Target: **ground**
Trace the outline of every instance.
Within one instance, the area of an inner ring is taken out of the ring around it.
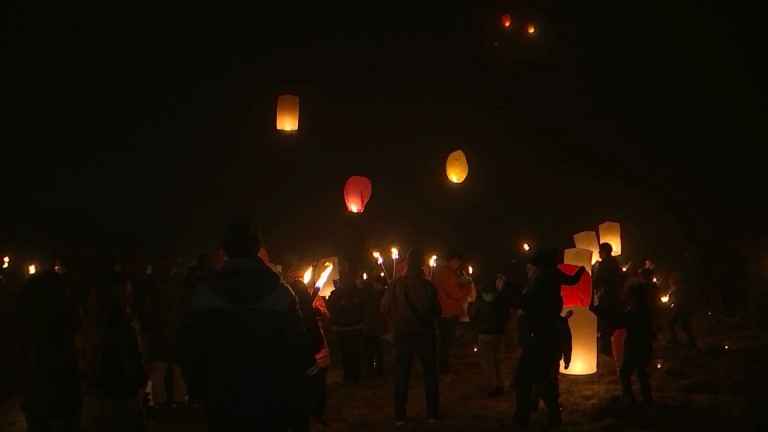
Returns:
[[[768,430],[768,392],[765,388],[768,378],[765,362],[768,357],[768,339],[744,318],[731,317],[717,320],[701,320],[696,327],[702,347],[695,351],[666,346],[663,340],[657,342],[652,380],[655,403],[651,408],[624,405],[619,397],[619,383],[613,371],[612,359],[599,356],[598,373],[586,376],[560,375],[564,423],[560,431],[651,431]],[[427,423],[419,365],[414,367],[408,403],[409,423],[401,427],[394,426],[392,410],[393,394],[393,368],[391,344],[385,343],[386,360],[384,376],[367,375],[356,385],[341,383],[340,359],[334,358],[328,377],[329,395],[327,428],[317,423],[312,423],[312,432],[416,430],[450,432],[514,430],[510,422],[515,400],[510,393],[491,399],[485,397],[481,381],[480,363],[474,350],[474,334],[469,324],[460,325],[455,352],[452,358],[453,377],[440,382],[441,411],[444,418],[435,423]],[[201,412],[193,410],[151,420],[151,431],[204,431]],[[0,400],[0,432],[20,432],[25,430],[23,419],[17,408],[18,400],[11,395]],[[506,372],[513,369],[517,352],[511,336],[504,350]],[[529,430],[537,430],[544,425],[544,412],[533,414]]]

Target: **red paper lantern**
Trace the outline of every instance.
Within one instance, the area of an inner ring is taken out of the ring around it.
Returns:
[[[371,181],[367,178],[359,176],[352,176],[347,181],[344,188],[344,198],[348,211],[355,213],[362,213],[371,195],[372,188]]]
[[[508,14],[504,14],[501,18],[501,20],[503,27],[510,27],[512,23],[512,17]]]
[[[561,294],[564,302],[563,307],[572,307],[577,306],[588,307],[591,298],[592,282],[590,272],[585,272],[579,283],[574,286],[566,286],[564,284],[561,288]],[[571,275],[575,274],[579,267],[578,265],[570,264],[559,264],[558,268],[567,274]]]

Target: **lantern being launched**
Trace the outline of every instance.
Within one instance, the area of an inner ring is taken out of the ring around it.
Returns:
[[[571,329],[572,337],[572,359],[569,369],[565,370],[561,361],[560,372],[569,375],[584,375],[597,373],[597,317],[588,309],[591,296],[592,284],[590,273],[585,273],[580,282],[575,286],[561,286],[561,294],[563,298],[564,312],[572,311],[573,315],[568,321]],[[558,266],[563,272],[573,275],[581,265],[589,270],[591,266],[592,251],[586,249],[572,248],[565,251],[564,263]]]
[[[612,247],[612,256],[616,256],[621,255],[622,250],[620,224],[615,222],[605,222],[599,225],[599,229],[600,243],[609,243]]]
[[[582,249],[586,249],[592,251],[592,261],[587,268],[589,269],[591,265],[595,263],[599,258],[599,247],[597,239],[597,234],[593,231],[584,231],[574,235],[573,237],[576,248]]]
[[[458,150],[451,153],[448,158],[446,164],[446,174],[449,180],[454,183],[462,183],[466,178],[468,174],[468,165],[466,157],[463,151]]]
[[[344,187],[344,197],[347,208],[347,210],[353,213],[362,213],[371,195],[372,187],[370,180],[368,178],[359,176],[352,176],[347,181]]]
[[[297,131],[299,126],[299,97],[292,95],[282,95],[278,97],[277,104],[276,129],[284,131]]]

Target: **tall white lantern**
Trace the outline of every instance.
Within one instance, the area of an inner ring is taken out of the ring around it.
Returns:
[[[610,243],[613,249],[612,254],[614,256],[621,255],[622,250],[621,237],[620,225],[619,223],[607,221],[599,225],[599,229],[600,243]]]
[[[572,336],[572,357],[569,369],[565,370],[561,360],[560,372],[569,375],[585,375],[597,373],[597,317],[588,309],[592,286],[590,273],[585,273],[579,284],[575,286],[565,286],[561,288],[564,304],[564,313],[570,310],[574,312],[569,320]],[[564,265],[560,268],[572,275],[579,266],[583,266],[590,272],[593,254],[591,250],[579,248],[565,249],[564,256]]]
[[[276,126],[277,130],[290,131],[297,131],[299,126],[299,97],[292,95],[282,95],[278,97],[277,103]]]
[[[575,245],[576,248],[585,249],[589,250],[593,252],[592,256],[592,260],[588,268],[593,264],[599,259],[599,246],[596,232],[592,231],[585,231],[578,233],[573,236]]]

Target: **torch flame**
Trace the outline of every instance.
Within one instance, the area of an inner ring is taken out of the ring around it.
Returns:
[[[367,280],[368,276],[367,273],[363,273],[362,276],[363,280]]]
[[[5,256],[3,259],[3,264],[2,268],[8,268],[9,266],[10,258],[9,256]]]
[[[28,273],[31,275],[36,273],[36,267],[33,263],[33,265],[29,265],[28,269]]]
[[[436,265],[437,256],[435,255],[434,255],[430,258],[429,262],[429,266],[431,267],[435,267]]]
[[[670,298],[669,292],[663,296],[660,297],[660,299],[662,303],[666,303],[669,302]]]
[[[523,248],[525,251],[529,251],[530,249],[530,245],[527,243],[525,243],[523,244]]]
[[[468,266],[468,271],[470,275],[473,273],[473,268],[472,266]]]
[[[373,257],[377,259],[377,264],[381,264],[383,263],[383,259],[378,251],[375,251],[372,253]]]
[[[312,277],[313,271],[313,267],[311,266],[309,266],[305,272],[303,276],[303,280],[305,284],[309,284],[310,281]]]
[[[396,259],[395,260],[399,258],[399,252],[397,248],[396,247],[392,247],[394,248],[391,248],[391,253],[392,259]]]
[[[323,287],[323,286],[326,282],[333,268],[333,264],[330,262],[325,262],[324,264],[325,268],[318,279],[317,280],[314,287],[319,289]]]

